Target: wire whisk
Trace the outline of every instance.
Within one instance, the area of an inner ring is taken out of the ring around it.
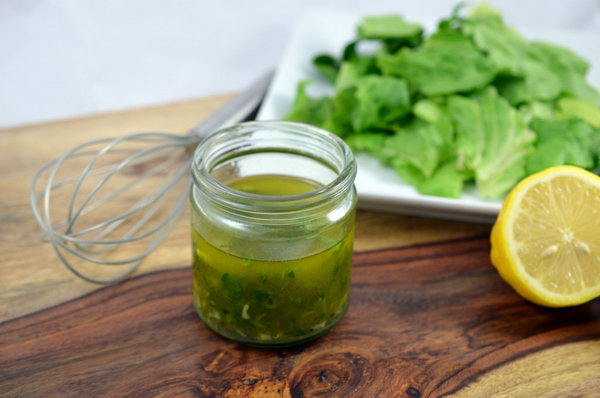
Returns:
[[[270,83],[273,72],[268,72],[254,83],[185,135],[156,132],[137,133],[122,137],[98,139],[77,145],[60,157],[45,164],[33,177],[30,190],[30,198],[35,219],[44,231],[44,239],[51,243],[59,259],[77,276],[89,282],[101,284],[111,284],[121,281],[131,274],[152,251],[164,240],[174,227],[186,204],[191,186],[190,167],[195,147],[210,134],[223,127],[249,119],[257,109]],[[108,278],[96,265],[108,266],[114,270]]]

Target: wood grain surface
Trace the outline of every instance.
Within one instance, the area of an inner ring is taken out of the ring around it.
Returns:
[[[323,396],[346,397],[373,397],[512,396],[529,387],[531,373],[550,373],[550,382],[557,376],[561,388],[546,396],[591,396],[598,393],[600,381],[598,348],[600,301],[569,309],[547,309],[525,302],[500,280],[487,261],[489,248],[486,236],[459,240],[358,253],[354,261],[352,300],[349,312],[339,325],[316,342],[288,350],[253,349],[222,339],[202,324],[191,305],[190,268],[153,273],[104,289],[68,303],[0,325],[3,354],[0,359],[0,394],[11,396],[94,396],[301,397]],[[557,370],[564,370],[559,351],[548,369],[516,365],[530,354],[555,346],[583,341],[593,342],[585,346],[589,355],[577,358],[578,369],[572,369],[561,381]],[[497,369],[502,373],[484,395],[473,393],[478,379]],[[506,362],[508,371],[500,371]]]
[[[209,331],[196,316],[191,306],[190,243],[187,213],[161,247],[143,263],[133,279],[105,289],[76,279],[56,258],[50,246],[41,242],[41,234],[32,217],[28,199],[29,181],[39,166],[77,144],[90,139],[146,131],[184,132],[220,105],[228,96],[211,98],[0,131],[0,360],[0,396],[15,397],[149,397],[412,397],[600,397],[600,300],[569,309],[545,309],[522,300],[498,276],[488,260],[489,226],[360,211],[358,215],[352,302],[347,316],[329,333],[313,343],[289,350],[260,350],[229,342]]]

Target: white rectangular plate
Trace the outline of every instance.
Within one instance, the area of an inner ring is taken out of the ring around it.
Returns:
[[[258,119],[265,120],[282,119],[290,110],[295,94],[297,83],[302,80],[311,80],[315,82],[310,87],[310,93],[316,95],[331,94],[332,86],[320,76],[312,65],[312,60],[317,54],[328,53],[338,56],[343,48],[354,37],[356,24],[361,16],[324,10],[312,12],[304,16],[296,28],[258,115]],[[459,200],[419,194],[413,187],[403,182],[394,170],[381,165],[373,157],[360,153],[357,157],[358,169],[356,184],[359,195],[359,208],[476,222],[493,222],[501,207],[502,200],[486,200],[479,198],[473,188],[467,189]],[[564,46],[587,59],[593,65],[588,76],[593,85],[600,86],[600,54],[599,49],[600,35],[561,30],[535,29],[518,26],[516,28],[528,39],[542,40]],[[436,25],[430,21],[422,24],[430,31]]]

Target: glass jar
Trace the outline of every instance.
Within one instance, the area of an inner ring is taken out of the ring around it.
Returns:
[[[252,345],[282,347],[306,342],[326,332],[342,318],[348,306],[355,220],[356,192],[353,184],[356,173],[356,165],[351,151],[339,137],[315,127],[291,122],[264,121],[243,123],[217,132],[199,145],[193,157],[191,203],[193,258],[193,299],[195,308],[204,323],[222,336]]]

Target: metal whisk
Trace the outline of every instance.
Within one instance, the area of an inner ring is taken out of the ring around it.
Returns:
[[[96,139],[76,146],[60,157],[44,165],[34,176],[30,190],[30,198],[35,218],[45,233],[45,239],[51,243],[61,261],[74,273],[86,281],[102,284],[110,284],[123,280],[166,238],[181,214],[189,194],[191,157],[196,146],[206,137],[220,128],[246,120],[256,111],[274,74],[271,70],[185,135],[155,132],[139,133],[117,138]],[[110,277],[99,275],[95,265],[119,266],[120,272]],[[121,247],[127,243],[127,249]]]

